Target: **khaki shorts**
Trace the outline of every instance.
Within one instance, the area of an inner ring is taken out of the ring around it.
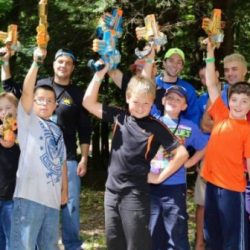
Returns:
[[[206,183],[204,179],[200,176],[200,169],[199,172],[197,175],[196,181],[195,183],[194,196],[194,200],[195,204],[203,206],[205,205],[205,193]],[[200,165],[202,168],[202,161]]]

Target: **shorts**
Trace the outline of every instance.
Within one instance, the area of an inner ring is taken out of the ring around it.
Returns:
[[[200,176],[200,173],[201,169],[200,169],[197,175],[196,182],[195,181],[194,198],[194,203],[198,205],[203,206],[205,205],[205,195],[206,183],[204,179]],[[203,161],[202,163],[201,161],[200,166],[202,166]]]

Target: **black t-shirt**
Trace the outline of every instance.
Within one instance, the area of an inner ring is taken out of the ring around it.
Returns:
[[[124,191],[129,188],[136,188],[143,191],[148,191],[147,176],[150,169],[150,161],[156,153],[161,144],[167,151],[171,151],[180,145],[177,139],[164,124],[150,116],[140,119],[135,118],[127,113],[127,112],[117,108],[103,105],[103,120],[116,123],[114,128],[110,161],[108,172],[108,176],[106,184],[106,187],[117,192]]]
[[[16,174],[18,166],[18,163],[20,152],[19,146],[16,143],[14,146],[10,148],[6,148],[1,145],[0,146],[0,200],[12,200],[14,191],[15,187],[16,179]]]

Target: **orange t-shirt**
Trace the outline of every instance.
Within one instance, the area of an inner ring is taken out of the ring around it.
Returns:
[[[220,96],[208,110],[214,121],[214,125],[207,147],[201,176],[209,182],[219,187],[234,191],[241,192],[245,191],[246,183],[246,179],[244,173],[244,158],[250,158],[250,123],[246,120],[238,120],[229,118],[229,111]]]

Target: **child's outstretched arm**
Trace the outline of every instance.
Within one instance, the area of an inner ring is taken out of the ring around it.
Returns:
[[[98,95],[100,86],[103,79],[108,70],[109,65],[105,65],[105,66],[102,70],[95,73],[85,93],[82,104],[84,108],[86,108],[89,112],[93,114],[99,118],[102,118],[102,103],[98,102]]]
[[[196,164],[204,157],[206,148],[205,148],[201,150],[197,150],[192,157],[187,160],[184,165],[185,168],[189,168],[195,165]]]
[[[62,183],[61,200],[61,205],[63,205],[67,203],[68,201],[68,181],[67,168],[66,161],[64,161],[62,169]]]
[[[207,88],[209,95],[211,103],[212,103],[217,99],[220,94],[218,87],[216,84],[218,81],[215,68],[215,58],[214,51],[215,47],[212,44],[209,39],[206,39],[205,42],[207,45],[207,58],[205,59],[206,63],[206,82]]]
[[[158,184],[162,182],[169,177],[179,169],[184,163],[188,158],[189,155],[186,149],[183,145],[181,145],[177,147],[172,153],[174,153],[174,157],[173,158],[169,163],[168,167],[165,169],[159,174],[153,174],[151,171],[148,175],[148,183]]]
[[[39,63],[41,60],[40,58],[44,59],[46,55],[47,51],[44,49],[35,48],[33,55],[33,62],[25,78],[23,86],[23,90],[22,95],[20,100],[26,113],[30,113],[32,109],[33,105],[34,92],[35,82],[36,84],[37,75],[39,67]]]

